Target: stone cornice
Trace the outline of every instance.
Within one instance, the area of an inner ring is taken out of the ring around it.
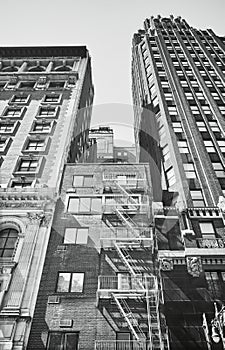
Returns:
[[[44,46],[42,47],[36,46],[32,47],[0,47],[0,57],[3,58],[25,58],[40,57],[45,58],[50,57],[86,57],[88,56],[88,52],[86,46]]]

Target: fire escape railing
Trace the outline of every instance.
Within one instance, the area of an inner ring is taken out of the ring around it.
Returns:
[[[118,281],[114,275],[110,281],[110,276],[100,276],[99,285],[99,289],[104,289],[104,277],[109,284],[106,289],[111,289],[111,298],[117,306],[121,314],[124,318],[135,339],[135,346],[143,346],[145,343],[145,347],[134,347],[134,349],[145,349],[147,342],[146,335],[139,325],[138,320],[132,312],[127,301],[130,299],[145,299],[147,306],[148,330],[149,335],[148,346],[149,350],[164,350],[164,343],[162,339],[159,311],[159,294],[157,277],[152,274],[143,277],[143,271],[134,260],[129,252],[133,248],[142,247],[141,242],[145,237],[144,233],[136,223],[129,215],[130,211],[139,213],[142,205],[128,193],[125,188],[114,180],[110,181],[116,188],[122,196],[117,197],[117,202],[114,208],[112,207],[112,212],[122,221],[129,232],[130,236],[127,240],[118,238],[115,238],[113,242],[115,248],[117,252],[130,274],[130,285],[126,284],[125,288],[119,288]],[[96,341],[96,350],[102,349],[101,342]],[[104,350],[108,348],[105,346]],[[109,346],[108,349],[112,350]],[[124,349],[129,349],[125,347]]]

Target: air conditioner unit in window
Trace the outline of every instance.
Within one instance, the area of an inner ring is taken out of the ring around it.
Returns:
[[[57,248],[58,253],[59,252],[66,251],[67,250],[67,246],[63,245],[58,245]]]
[[[60,319],[60,323],[59,326],[62,327],[72,327],[73,323],[73,320],[71,319],[62,319],[61,321]]]
[[[184,229],[186,230],[181,230],[181,233],[182,237],[187,236],[195,236],[195,232],[193,230],[189,229]]]
[[[48,304],[59,304],[60,302],[60,297],[58,296],[49,296],[48,299]]]

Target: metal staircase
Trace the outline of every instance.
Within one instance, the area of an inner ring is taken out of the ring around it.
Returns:
[[[129,291],[123,292],[119,290],[111,292],[112,302],[116,304],[121,314],[125,320],[135,340],[141,344],[145,344],[144,347],[138,347],[138,349],[159,350],[165,349],[164,343],[162,339],[159,311],[159,294],[157,277],[150,273],[143,275],[143,270],[132,257],[131,250],[139,250],[143,248],[142,244],[142,240],[146,238],[144,230],[136,224],[129,215],[132,208],[132,212],[140,212],[141,204],[136,201],[126,189],[114,180],[112,182],[120,193],[121,195],[119,200],[120,208],[113,209],[113,211],[129,231],[130,237],[126,239],[115,238],[113,242],[116,251],[129,272],[133,281],[135,281]],[[128,303],[130,299],[142,301],[146,300],[147,311],[148,333],[148,341],[139,323]]]

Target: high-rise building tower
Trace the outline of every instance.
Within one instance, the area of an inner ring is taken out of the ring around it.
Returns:
[[[145,19],[144,28],[133,36],[132,82],[135,119],[135,132],[136,142],[139,146],[138,154],[141,161],[149,159],[155,201],[158,202],[158,211],[155,211],[155,231],[157,236],[165,305],[165,313],[169,332],[170,348],[175,350],[180,349],[214,349],[213,336],[219,329],[205,328],[205,335],[202,326],[202,315],[206,312],[205,324],[209,325],[214,316],[214,301],[219,309],[225,298],[225,241],[224,218],[225,166],[225,38],[217,36],[212,30],[198,30],[191,27],[180,17],[158,18]],[[220,346],[222,342],[220,333]]]
[[[69,47],[0,47],[0,138],[1,171],[0,184],[1,207],[0,216],[0,349],[25,349],[27,342],[48,242],[56,198],[65,162],[75,162],[80,159],[80,155],[86,147],[93,95],[90,58],[85,46],[73,46]]]

